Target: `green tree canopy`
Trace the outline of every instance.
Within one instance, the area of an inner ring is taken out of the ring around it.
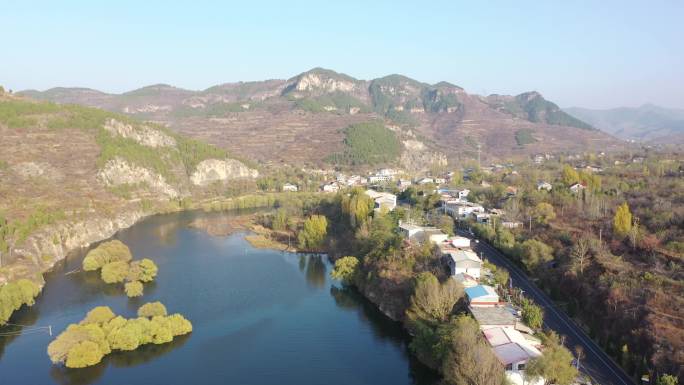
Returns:
[[[554,259],[553,254],[553,249],[544,243],[533,239],[528,239],[521,244],[521,259],[523,263],[530,271],[538,268],[543,264],[551,261]]]
[[[309,250],[315,250],[322,246],[324,240],[327,234],[327,220],[325,216],[321,215],[313,215],[305,220],[303,228],[298,235],[299,246],[304,249]]]
[[[143,284],[139,281],[133,281],[129,282],[126,282],[124,286],[124,290],[126,294],[129,298],[139,297],[143,295],[144,291],[144,289]]]
[[[91,271],[100,269],[105,265],[112,262],[119,261],[129,262],[132,258],[132,255],[129,248],[119,240],[111,240],[113,241],[104,242],[94,249],[90,250],[82,262],[83,269],[86,271]]]
[[[445,283],[441,284],[433,274],[429,272],[422,272],[416,279],[414,293],[410,301],[410,306],[406,313],[410,320],[422,320],[430,322],[445,321],[451,313],[456,302],[463,297],[464,292],[463,285],[452,279],[448,279]]]
[[[544,348],[541,356],[528,361],[525,372],[526,379],[535,379],[543,378],[544,384],[567,385],[572,384],[578,374],[577,370],[572,364],[573,357],[571,352],[560,344],[558,337],[555,333],[551,333],[544,338]]]
[[[557,218],[555,213],[554,208],[551,204],[544,202],[540,202],[542,203],[537,204],[533,210],[533,216],[536,222],[540,224],[548,224],[550,220]]]
[[[616,236],[622,238],[626,236],[631,231],[632,227],[632,214],[628,205],[626,201],[617,208],[613,221],[613,230]]]
[[[137,313],[139,317],[143,317],[150,318],[157,316],[167,316],[167,309],[162,303],[157,301],[157,302],[146,303],[139,308]]]
[[[356,257],[350,256],[345,256],[335,261],[334,269],[331,272],[332,278],[337,279],[341,281],[347,285],[354,285],[358,276],[359,268],[359,261]]]
[[[522,318],[523,322],[533,329],[540,330],[543,323],[543,318],[544,314],[542,309],[537,305],[531,301],[526,298],[524,298],[521,305],[522,309]]]
[[[101,273],[101,278],[104,282],[109,284],[114,283],[119,283],[124,281],[128,275],[129,271],[129,266],[128,262],[122,261],[116,261],[105,264],[102,268]]]
[[[567,186],[569,186],[580,181],[580,178],[578,173],[574,168],[567,164],[563,166],[562,173],[562,182]]]

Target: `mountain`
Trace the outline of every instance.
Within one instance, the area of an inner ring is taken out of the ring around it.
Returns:
[[[657,143],[680,143],[684,143],[684,109],[668,109],[649,104],[646,104],[640,107],[634,108],[625,107],[603,110],[595,110],[575,107],[565,109],[566,112],[584,121],[605,132],[623,139]]]
[[[259,175],[254,166],[237,159],[225,150],[174,132],[160,125],[141,121],[122,114],[76,105],[63,105],[0,93],[0,197],[0,286],[5,279],[41,271],[63,257],[66,251],[109,237],[118,229],[129,226],[146,213],[170,210],[187,200],[215,195],[216,189],[252,180]],[[102,95],[90,89],[53,90],[50,94],[70,98],[76,95],[95,95],[101,101]],[[159,92],[166,94],[168,89],[149,89],[157,98]]]
[[[60,103],[75,103],[97,107],[165,125],[178,132],[212,143],[242,157],[261,162],[325,166],[337,157],[330,156],[344,151],[345,134],[352,125],[381,121],[394,132],[402,144],[402,166],[411,169],[429,169],[432,161],[443,162],[444,156],[454,161],[474,158],[479,144],[484,159],[500,159],[542,152],[580,152],[592,149],[607,150],[621,146],[620,142],[565,112],[535,91],[515,96],[496,95],[482,96],[467,93],[462,87],[446,82],[429,84],[396,74],[369,80],[362,80],[327,69],[315,68],[290,78],[220,84],[200,91],[185,90],[166,85],[153,85],[119,95],[78,88],[51,89],[43,92],[25,90],[23,94]]]

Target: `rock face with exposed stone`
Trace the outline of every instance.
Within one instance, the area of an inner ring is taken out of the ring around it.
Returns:
[[[97,178],[107,186],[132,185],[146,185],[148,189],[171,198],[179,196],[178,192],[175,188],[168,184],[163,176],[146,168],[134,165],[120,158],[116,158],[107,162],[103,168],[98,173]]]
[[[258,171],[248,167],[241,162],[233,159],[217,160],[219,159],[209,159],[201,162],[197,165],[196,169],[190,177],[191,182],[195,185],[202,186],[215,182],[220,182],[237,179],[248,178],[255,178],[259,175]]]
[[[139,126],[132,126],[134,125],[124,123],[114,119],[108,119],[104,126],[105,130],[115,135],[121,136],[125,138],[131,139],[142,145],[150,147],[174,147],[176,144],[176,140],[172,137],[157,129],[155,129],[145,125]]]

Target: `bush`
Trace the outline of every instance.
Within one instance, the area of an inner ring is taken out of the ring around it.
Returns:
[[[117,261],[108,263],[102,267],[101,272],[101,278],[104,282],[109,284],[113,283],[117,283],[124,282],[129,273],[129,263],[122,261]]]
[[[128,262],[133,258],[129,248],[125,244],[118,240],[112,240],[101,244],[96,248],[89,251],[83,261],[82,266],[85,271],[93,271],[101,268],[108,263],[118,261]]]
[[[451,313],[456,302],[463,296],[464,290],[462,285],[455,280],[450,279],[441,285],[437,279],[432,273],[426,272],[422,272],[416,279],[415,289],[410,301],[410,306],[407,312],[407,316],[413,321],[417,321],[421,320],[430,322],[445,321]]]
[[[113,314],[108,307],[99,307],[90,311],[85,319],[79,324],[72,324],[54,340],[48,346],[48,354],[53,363],[63,363],[69,368],[81,368],[94,365],[100,362],[102,358],[113,350],[130,351],[148,343],[161,344],[169,342],[176,336],[192,332],[192,324],[180,314],[166,316],[166,311],[164,306],[159,302],[145,305],[139,309],[139,314],[156,314],[151,319],[144,316],[133,319],[127,319]]]
[[[133,282],[129,282],[125,283],[124,288],[126,295],[130,298],[143,296],[144,289],[143,284],[139,281],[131,281]]]
[[[150,318],[157,316],[167,316],[167,310],[165,306],[160,302],[150,302],[152,303],[147,303],[143,305],[139,308],[137,313],[139,317],[143,317]]]
[[[359,261],[356,257],[350,256],[345,256],[335,261],[334,269],[331,272],[331,277],[340,280],[344,284],[348,285],[355,284],[357,277],[358,279],[359,265]]]

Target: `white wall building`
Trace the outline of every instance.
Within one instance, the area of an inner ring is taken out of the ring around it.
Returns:
[[[460,274],[466,274],[476,279],[479,279],[481,275],[482,260],[473,252],[469,250],[450,250],[447,254],[447,264],[449,265],[451,277]],[[498,301],[498,295],[497,297],[497,303]]]

